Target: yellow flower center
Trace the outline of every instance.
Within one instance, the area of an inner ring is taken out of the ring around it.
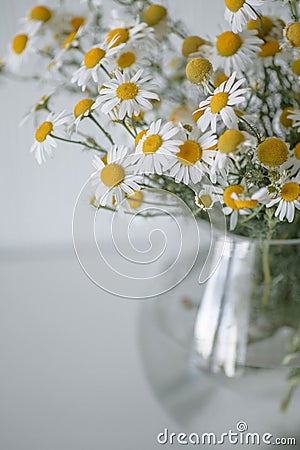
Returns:
[[[295,111],[295,108],[293,107],[286,107],[282,112],[279,119],[281,124],[282,125],[287,128],[288,128],[292,127],[293,123],[292,119],[290,119],[286,116],[289,116],[294,109]]]
[[[139,143],[143,136],[147,133],[148,129],[147,129],[140,131],[137,135],[135,139],[135,146],[137,147]]]
[[[281,51],[280,46],[280,45],[277,41],[273,40],[269,40],[271,41],[267,41],[263,44],[260,47],[261,50],[258,55],[263,58],[269,57],[273,56]]]
[[[188,140],[184,142],[184,144],[179,146],[180,151],[176,154],[176,155],[178,159],[181,164],[186,166],[190,166],[194,165],[197,161],[201,159],[202,155],[202,149],[200,145],[196,142],[191,140]]]
[[[159,149],[163,142],[163,141],[160,135],[156,134],[155,134],[148,136],[143,143],[142,151],[146,154],[150,154],[154,153]]]
[[[253,19],[250,20],[247,25],[247,29],[250,30],[257,30],[259,38],[263,38],[268,35],[271,31],[273,27],[273,22],[270,18],[266,16],[262,16],[261,18]]]
[[[244,190],[243,186],[239,185],[233,185],[229,186],[224,190],[223,197],[225,204],[229,207],[235,210],[236,209],[238,209],[235,201],[232,197],[232,194],[236,194],[237,195],[242,194]]]
[[[188,58],[190,54],[192,54],[198,51],[200,47],[206,43],[206,41],[200,37],[196,36],[188,36],[183,40],[182,49],[182,53],[184,57]]]
[[[115,47],[123,43],[125,43],[128,41],[129,37],[129,33],[127,29],[125,28],[119,28],[111,30],[107,33],[107,44],[111,44],[113,40],[113,45],[111,45],[111,47]]]
[[[204,112],[204,110],[197,109],[193,111],[192,116],[195,123],[199,120],[199,118],[203,116]]]
[[[134,194],[132,195],[127,195],[127,200],[129,205],[132,209],[136,209],[140,207],[143,201],[144,197],[143,193],[140,191],[134,191]]]
[[[293,73],[297,75],[298,76],[300,76],[300,59],[298,59],[294,61],[292,65],[292,69]]]
[[[86,53],[84,57],[84,63],[86,67],[86,68],[90,69],[94,67],[104,58],[106,53],[103,49],[99,48],[93,48]]]
[[[93,107],[94,101],[95,100],[87,99],[83,99],[76,104],[74,108],[74,114],[75,118],[77,118],[87,112],[90,112],[92,105]]]
[[[268,138],[258,146],[258,151],[257,155],[261,163],[269,167],[276,167],[281,165],[287,161],[289,152],[288,153],[288,148],[286,144],[281,139],[275,138]]]
[[[155,4],[151,4],[144,12],[144,22],[149,26],[153,26],[157,25],[160,21],[166,17],[167,13],[167,12],[166,8],[160,5]]]
[[[210,105],[211,112],[215,114],[219,113],[223,108],[227,106],[228,100],[229,97],[227,93],[223,92],[221,92],[216,94],[211,98]]]
[[[14,37],[14,38],[11,45],[12,49],[16,54],[20,54],[25,50],[28,40],[28,36],[25,34],[19,34]]]
[[[139,90],[138,86],[134,83],[130,82],[127,82],[120,84],[117,89],[116,92],[117,97],[121,100],[130,100],[134,99],[137,95]]]
[[[219,75],[215,78],[214,83],[215,88],[219,87],[223,82],[228,80],[228,76],[223,73]]]
[[[51,11],[46,7],[41,5],[33,8],[30,12],[29,18],[32,20],[35,20],[45,22],[49,21],[52,15]]]
[[[197,200],[198,205],[203,208],[205,209],[209,209],[212,205],[213,204],[213,200],[211,196],[208,194],[204,194],[200,196],[199,196]]]
[[[257,200],[245,199],[243,200],[235,200],[236,208],[237,209],[251,208],[255,208],[257,206],[258,202]]]
[[[224,190],[223,197],[224,201],[227,206],[234,210],[237,210],[247,208],[254,208],[257,206],[258,202],[257,200],[245,199],[239,200],[241,199],[234,199],[232,198],[232,194],[236,194],[237,196],[243,193],[244,191],[244,187],[240,185],[231,185]]]
[[[300,47],[300,22],[296,22],[289,25],[286,31],[286,36],[289,41],[293,46]]]
[[[218,141],[218,148],[220,152],[226,154],[235,152],[240,144],[244,142],[245,138],[242,132],[238,130],[227,130],[227,131],[223,133],[220,137]]]
[[[120,68],[123,69],[127,68],[131,66],[135,63],[136,59],[136,57],[134,53],[132,52],[125,52],[121,54],[117,60],[117,63]]]
[[[300,195],[300,185],[297,183],[293,182],[289,182],[289,183],[284,184],[281,189],[281,195],[282,199],[288,202],[292,202],[296,200],[297,200]]]
[[[36,131],[35,135],[35,139],[40,143],[46,140],[47,136],[53,131],[53,126],[52,122],[46,121],[42,123]]]
[[[121,166],[117,164],[108,164],[101,170],[100,177],[100,178],[104,185],[108,187],[115,187],[122,183],[124,181],[125,177],[125,172],[122,166]]]
[[[237,53],[241,46],[242,46],[243,42],[240,36],[237,34],[231,31],[227,31],[222,33],[222,34],[218,36],[216,44],[217,50],[220,55],[224,57],[228,57],[233,55]]]
[[[194,84],[199,84],[205,80],[207,76],[212,70],[212,65],[207,59],[203,58],[194,58],[187,64],[186,69],[186,75],[189,81]]]
[[[294,149],[294,157],[298,160],[300,160],[300,142],[298,143],[297,143]]]
[[[80,16],[75,16],[70,20],[70,24],[74,31],[78,31],[81,26],[85,23],[85,18]]]
[[[76,31],[72,32],[71,32],[63,42],[61,46],[64,49],[66,49],[73,41],[77,33]]]
[[[231,11],[235,13],[236,12],[240,10],[243,6],[245,2],[245,0],[225,0],[226,7]]]

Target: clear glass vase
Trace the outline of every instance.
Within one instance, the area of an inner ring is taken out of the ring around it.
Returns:
[[[222,371],[227,377],[235,377],[247,367],[258,368],[276,368],[283,365],[294,368],[300,368],[300,279],[299,274],[300,252],[300,240],[259,241],[231,235],[226,237],[218,236],[215,240],[212,255],[205,269],[212,273],[204,285],[204,289],[194,325],[192,360],[194,364],[215,373]]]
[[[257,241],[233,235],[220,235],[214,237],[208,258],[208,248],[202,250],[193,269],[181,284],[171,291],[143,305],[140,318],[140,330],[141,356],[149,382],[160,401],[176,421],[192,429],[200,423],[209,426],[211,414],[215,417],[214,425],[221,430],[230,422],[247,417],[254,428],[263,430],[268,426],[270,430],[295,433],[299,428],[299,389],[294,392],[300,378],[300,279],[299,274],[300,252],[300,240]],[[205,227],[200,231],[203,236],[210,232]],[[228,401],[232,406],[232,411],[228,412]]]

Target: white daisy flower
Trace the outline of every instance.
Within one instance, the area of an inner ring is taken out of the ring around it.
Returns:
[[[30,118],[36,118],[36,114],[40,111],[49,111],[48,107],[48,103],[51,98],[54,95],[55,91],[54,89],[47,94],[43,95],[39,100],[39,101],[34,104],[30,109],[27,114],[23,117],[18,127],[22,127],[29,119]]]
[[[150,128],[139,133],[136,139],[136,150],[134,155],[135,169],[135,173],[152,173],[161,174],[167,170],[170,166],[170,162],[174,161],[175,155],[178,151],[178,146],[183,145],[183,140],[176,138],[180,130],[170,122],[163,124],[160,119],[155,122],[151,123]]]
[[[289,119],[291,119],[293,123],[293,127],[297,128],[298,133],[300,130],[300,109],[296,109],[292,111],[291,112],[287,117]]]
[[[138,69],[143,68],[150,65],[150,61],[145,54],[145,52],[141,51],[133,46],[126,46],[126,48],[123,48],[121,52],[117,56],[116,61],[116,65],[120,71],[125,70],[132,74],[138,71]]]
[[[250,19],[256,19],[259,13],[255,8],[257,8],[263,5],[263,0],[225,0],[226,9],[225,12],[225,18],[230,24],[231,28],[234,33],[241,32],[245,27],[247,23]]]
[[[287,162],[283,164],[283,168],[285,169],[289,169],[291,176],[293,176],[299,173],[300,173],[300,142],[298,142],[294,148],[290,157],[287,161]]]
[[[246,71],[247,68],[252,66],[260,50],[260,45],[262,45],[263,41],[257,37],[257,30],[245,30],[240,33],[235,33],[232,31],[225,31],[218,36],[211,58],[211,61],[215,70],[222,68],[222,69],[226,75],[230,75],[235,70],[239,75]]]
[[[112,41],[109,45],[103,44],[98,45],[92,48],[85,53],[83,61],[80,68],[75,72],[71,80],[72,83],[76,83],[85,91],[87,85],[90,79],[93,79],[94,82],[98,84],[100,83],[100,75],[103,68],[110,72],[112,68],[113,58],[115,54],[119,51],[122,45],[117,47],[113,45],[115,41]]]
[[[279,194],[276,198],[271,200],[266,206],[268,208],[278,205],[275,212],[275,217],[279,217],[279,220],[282,221],[286,218],[289,223],[293,222],[295,215],[295,209],[300,210],[300,176],[290,180],[286,180],[282,185],[280,189]]]
[[[158,95],[151,90],[155,87],[149,82],[153,78],[149,75],[145,75],[143,70],[139,70],[132,78],[129,73],[117,71],[114,74],[116,78],[104,83],[96,100],[95,106],[97,109],[100,105],[103,113],[108,114],[114,110],[119,118],[121,121],[126,117],[138,116],[140,112],[152,109],[152,105],[150,100],[159,100]]]
[[[245,79],[236,80],[236,73],[234,72],[227,81],[224,81],[219,87],[215,89],[212,95],[200,103],[199,107],[199,111],[204,111],[204,114],[198,119],[197,124],[203,132],[210,126],[213,132],[216,132],[217,119],[220,117],[226,127],[233,129],[237,129],[239,120],[238,116],[235,112],[234,106],[235,106],[245,101],[245,97],[243,95],[249,90],[246,88],[241,88],[241,86],[245,81]]]
[[[231,185],[224,189],[223,195],[223,199],[226,206],[222,208],[225,215],[230,215],[230,229],[231,231],[235,229],[237,224],[239,215],[250,215],[250,209],[255,208],[258,204],[258,200],[253,197],[253,195],[245,194],[244,191],[244,186],[240,185]]]
[[[223,189],[219,188],[215,187],[217,186],[206,185],[199,192],[195,192],[195,202],[196,206],[205,211],[209,210],[213,208],[214,204],[221,201],[221,197],[223,193]]]
[[[47,7],[43,5],[37,5],[32,8],[28,13],[26,17],[25,17],[19,20],[24,26],[26,31],[33,34],[37,33],[43,24],[49,23],[51,20],[53,16],[53,11]]]
[[[121,44],[132,45],[141,49],[146,50],[153,50],[154,47],[157,47],[157,41],[155,37],[154,30],[145,23],[141,22],[137,19],[133,22],[126,21],[117,19],[117,27],[110,30],[107,34],[106,41],[108,45],[114,40],[116,46]]]
[[[219,137],[218,142],[218,150],[215,157],[213,165],[217,172],[225,170],[231,167],[233,163],[233,160],[237,160],[237,163],[241,164],[241,155],[249,149],[252,148],[256,148],[257,139],[248,133],[248,132],[232,129],[226,131]]]
[[[212,165],[216,152],[214,149],[217,143],[217,136],[211,131],[202,134],[200,130],[194,129],[189,135],[185,135],[185,139],[182,145],[179,146],[179,150],[176,154],[176,159],[174,164],[173,158],[170,162],[171,166],[169,171],[169,175],[174,178],[177,183],[182,182],[187,185],[191,183],[195,184],[201,181],[203,174],[209,172],[208,166]]]
[[[25,63],[32,55],[37,53],[36,49],[37,39],[30,34],[24,33],[19,34],[15,35],[11,42],[7,59],[7,65],[9,69],[15,72],[19,69],[21,65]]]
[[[82,120],[87,117],[94,111],[95,107],[95,101],[89,98],[86,98],[81,100],[76,104],[74,108],[73,114],[74,115],[70,116],[69,127],[68,131],[71,135],[74,130],[77,132],[78,128],[79,125]]]
[[[132,173],[132,160],[127,147],[123,146],[113,146],[107,154],[107,158],[105,163],[101,157],[96,156],[93,161],[93,164],[96,169],[96,172],[92,174],[91,178],[95,187],[95,196],[100,206],[109,206],[121,204],[126,194],[132,196],[136,193],[134,192],[140,190],[139,181],[140,183],[140,177],[138,177]]]
[[[52,158],[53,152],[53,148],[57,148],[57,144],[55,140],[52,136],[52,132],[54,135],[58,129],[69,120],[65,113],[66,112],[62,112],[57,115],[50,113],[44,122],[40,124],[35,133],[35,141],[32,146],[30,150],[31,153],[35,153],[35,157],[39,165],[46,160],[46,155]]]

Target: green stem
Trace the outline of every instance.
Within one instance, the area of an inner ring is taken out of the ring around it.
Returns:
[[[246,124],[249,129],[254,133],[258,141],[259,144],[261,142],[261,138],[257,130],[244,118],[240,116],[239,115],[239,120],[245,124]]]
[[[91,113],[88,117],[90,118],[101,131],[106,137],[110,142],[113,146],[114,144],[114,142],[111,136],[101,125],[95,118]]]
[[[92,146],[87,143],[83,141],[77,141],[60,137],[55,135],[51,133],[50,135],[51,137],[60,141],[74,144],[81,145],[90,149],[100,151],[106,153],[106,150],[105,150],[98,146]]]
[[[297,386],[298,382],[294,381],[290,382],[287,392],[282,401],[281,406],[280,408],[281,412],[285,412],[287,409],[289,405],[293,394]]]
[[[136,137],[132,131],[130,129],[125,122],[125,119],[122,121],[117,122],[119,123],[128,131],[131,136],[135,139]]]

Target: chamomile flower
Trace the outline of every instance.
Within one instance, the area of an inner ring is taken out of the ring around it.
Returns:
[[[92,174],[92,181],[95,187],[95,196],[99,205],[103,206],[116,204],[117,205],[121,203],[125,197],[126,194],[133,196],[135,192],[140,190],[139,182],[140,178],[133,174],[131,168],[131,159],[128,148],[124,146],[113,146],[107,155],[105,163],[102,158],[96,156],[93,161],[93,164],[97,171]]]
[[[150,62],[145,53],[140,51],[139,49],[132,46],[125,46],[127,47],[117,54],[116,62],[116,66],[117,66],[119,70],[124,71],[126,70],[130,73],[135,73],[139,69],[150,65]]]
[[[95,101],[89,98],[86,98],[81,100],[75,105],[73,113],[74,117],[71,118],[71,127],[69,131],[71,132],[75,127],[76,133],[79,125],[82,120],[87,117],[94,111],[95,107]]]
[[[294,148],[292,154],[292,155],[288,160],[283,166],[284,168],[288,168],[290,170],[291,176],[295,176],[293,175],[300,173],[300,142],[298,142]]]
[[[257,152],[257,157],[262,165],[268,168],[273,168],[278,167],[284,164],[288,160],[289,154],[289,148],[287,144],[282,140],[278,138],[272,137],[268,138],[258,145]]]
[[[250,215],[250,209],[255,208],[258,204],[258,200],[253,198],[253,196],[244,193],[244,186],[235,184],[226,187],[223,193],[223,200],[226,206],[222,208],[225,215],[230,215],[230,229],[231,231],[235,229],[237,224],[239,215]]]
[[[241,32],[247,23],[251,19],[256,19],[259,12],[255,8],[262,6],[264,0],[224,0],[226,7],[225,14],[225,18],[231,26],[231,28],[234,33]]]
[[[183,144],[183,140],[178,138],[179,128],[170,122],[164,123],[164,125],[160,119],[155,122],[151,123],[150,128],[139,133],[136,139],[136,149],[134,157],[135,167],[135,173],[152,173],[161,174],[169,168],[171,163],[175,160],[175,155],[178,151],[178,147]]]
[[[20,66],[26,62],[32,55],[36,53],[36,39],[31,34],[23,33],[15,35],[11,42],[9,52],[7,59],[7,66],[14,72],[18,70]]]
[[[40,111],[49,111],[48,107],[48,103],[55,92],[55,90],[51,90],[48,94],[43,95],[39,100],[39,101],[34,104],[30,109],[26,115],[24,116],[19,125],[21,127],[27,122],[29,118],[34,117],[35,119],[36,114]]]
[[[297,130],[299,133],[300,129],[300,109],[294,109],[287,117],[287,118],[292,120],[293,124],[293,127],[298,129]]]
[[[210,42],[198,36],[188,36],[183,40],[182,47],[181,51],[183,56],[188,59],[191,57],[201,56],[199,55],[202,53],[204,54],[207,53],[207,49],[211,44]]]
[[[174,178],[176,183],[182,182],[187,185],[191,183],[195,184],[201,181],[203,175],[209,171],[208,167],[212,164],[216,151],[214,149],[217,143],[217,138],[215,134],[210,131],[203,134],[199,130],[195,129],[185,137],[184,143],[179,146],[179,150],[176,154],[175,164],[172,159],[170,162],[172,166],[169,171],[169,175]]]
[[[287,180],[283,183],[278,194],[275,199],[273,199],[265,206],[268,208],[278,205],[275,212],[275,217],[279,217],[279,220],[282,221],[286,218],[289,223],[293,222],[295,214],[295,209],[300,210],[300,180],[299,176],[294,179]]]
[[[218,142],[218,150],[215,157],[213,166],[217,171],[221,171],[225,170],[232,165],[233,160],[238,159],[240,164],[241,160],[240,156],[242,153],[247,151],[248,149],[256,147],[257,139],[248,133],[248,132],[232,129],[226,131],[219,137]]]
[[[156,41],[153,28],[149,27],[145,22],[141,22],[137,19],[134,23],[127,23],[123,21],[119,21],[119,27],[111,29],[106,36],[106,42],[109,46],[113,41],[112,45],[117,46],[123,44],[137,46],[141,49],[146,49],[150,50],[157,45],[157,41]]]
[[[199,192],[195,192],[195,202],[196,206],[205,211],[209,210],[213,208],[214,204],[221,201],[221,197],[223,193],[223,189],[216,187],[217,186],[205,185]]]
[[[259,60],[258,58],[258,62],[262,62],[264,66],[269,66],[273,64],[274,64],[274,58],[278,56],[277,55],[281,53],[281,48],[280,44],[277,40],[273,39],[269,39],[262,44],[260,46],[260,50],[258,54]]]
[[[188,79],[191,83],[199,86],[202,85],[208,89],[208,82],[211,81],[212,69],[212,65],[208,59],[204,58],[194,58],[189,61],[186,67],[186,75]]]
[[[222,68],[226,75],[230,75],[235,70],[238,74],[242,74],[248,67],[252,65],[260,50],[260,46],[264,42],[257,37],[257,30],[245,30],[240,33],[235,33],[232,31],[225,31],[218,36],[213,53],[211,57],[211,60],[215,70]]]
[[[119,71],[115,71],[114,74],[116,78],[104,83],[96,100],[95,107],[97,108],[101,106],[101,111],[106,114],[113,112],[115,112],[120,120],[122,120],[126,117],[138,116],[141,111],[151,110],[153,106],[150,100],[159,100],[158,95],[151,90],[155,87],[150,82],[153,78],[149,75],[145,75],[143,70],[139,70],[132,78],[128,72],[122,73]]]
[[[197,124],[203,132],[210,126],[213,132],[216,132],[217,119],[220,118],[227,127],[233,129],[237,129],[239,119],[233,107],[245,101],[245,97],[243,95],[249,90],[246,88],[241,88],[241,86],[245,81],[245,79],[236,80],[236,73],[234,72],[227,81],[224,81],[219,87],[214,90],[213,94],[209,96],[206,100],[202,101],[199,106],[199,110],[204,112],[197,121]]]
[[[94,47],[85,53],[84,58],[80,68],[75,72],[71,80],[72,83],[76,83],[85,91],[87,84],[91,78],[96,83],[100,83],[100,75],[103,68],[110,72],[111,70],[113,60],[113,56],[118,52],[120,48],[113,45],[115,41],[112,41],[109,45],[103,44]]]
[[[44,122],[40,124],[35,133],[35,140],[30,150],[31,153],[35,153],[35,157],[39,165],[46,160],[46,155],[52,158],[53,152],[53,148],[57,148],[57,144],[55,140],[52,136],[52,133],[55,134],[59,128],[63,125],[68,122],[68,118],[63,111],[57,115],[50,113]]]
[[[35,34],[40,28],[42,26],[47,23],[52,19],[53,15],[53,11],[46,6],[44,5],[35,5],[28,13],[28,15],[20,20],[24,27],[27,32]]]

